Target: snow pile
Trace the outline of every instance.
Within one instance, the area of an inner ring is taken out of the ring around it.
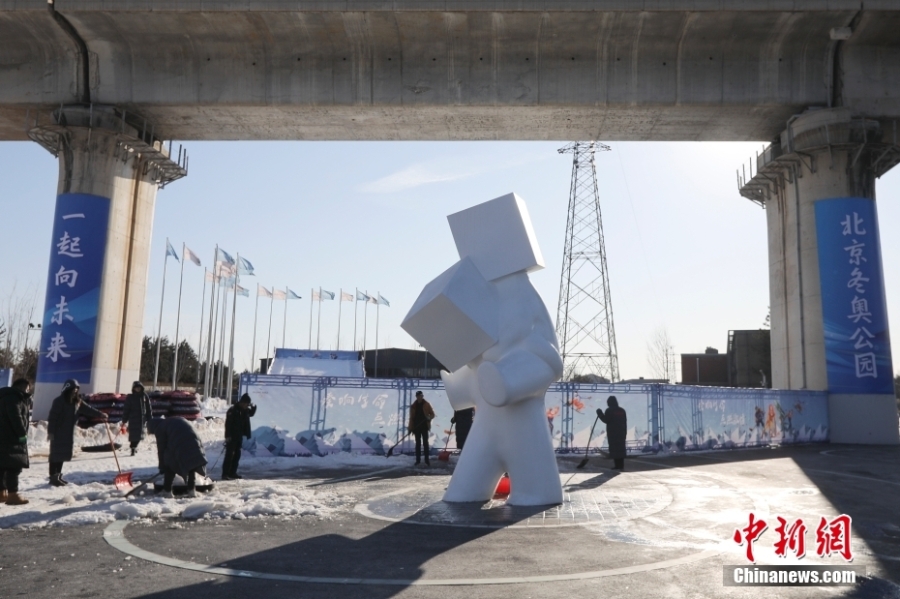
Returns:
[[[291,518],[308,517],[329,518],[339,511],[343,499],[328,491],[313,490],[301,487],[295,483],[265,480],[219,485],[208,494],[199,493],[197,498],[167,498],[150,492],[143,496],[126,498],[109,484],[93,483],[58,488],[22,490],[31,502],[24,506],[5,506],[0,516],[0,528],[30,529],[107,523],[117,519],[137,520],[179,516],[186,519],[243,519],[267,516],[275,516]]]
[[[200,402],[200,407],[203,415],[207,417],[215,417],[224,418],[226,413],[230,406],[230,403],[225,399],[213,397],[208,398],[204,397]]]
[[[301,517],[306,516],[329,517],[335,513],[335,508],[328,505],[330,499],[326,494],[305,489],[298,489],[274,482],[267,482],[261,485],[255,484],[236,494],[215,491],[203,500],[192,503],[182,510],[181,516],[186,519],[213,519],[230,518],[241,519],[264,516]]]
[[[239,470],[250,477],[239,481],[218,482],[213,491],[193,499],[168,499],[150,492],[140,497],[127,498],[111,484],[118,471],[111,452],[91,453],[76,451],[74,460],[64,465],[63,476],[71,484],[63,487],[48,486],[47,459],[49,447],[46,422],[37,422],[29,430],[29,447],[32,459],[30,468],[23,470],[20,480],[20,492],[31,502],[23,506],[3,506],[0,510],[0,529],[17,528],[37,528],[105,523],[118,519],[144,520],[181,516],[188,519],[248,518],[269,516],[288,517],[327,517],[348,506],[330,492],[308,487],[309,481],[296,479],[311,470],[345,470],[352,476],[355,469],[377,470],[412,467],[414,458],[396,454],[390,459],[377,455],[345,452],[333,447],[316,433],[303,439],[325,453],[325,457],[275,457],[262,443],[256,446],[255,455],[244,451]],[[191,423],[203,443],[209,464],[207,474],[217,480],[221,474],[224,427],[224,419],[199,419]],[[152,479],[158,471],[155,437],[148,435],[139,445],[137,456],[119,450],[118,456],[122,471],[132,472],[134,484]],[[105,427],[99,425],[88,429],[75,429],[75,447],[109,443]],[[284,443],[281,449],[301,454],[310,453],[305,444],[284,431],[274,429],[276,439]],[[121,435],[117,441],[127,447],[127,438]]]

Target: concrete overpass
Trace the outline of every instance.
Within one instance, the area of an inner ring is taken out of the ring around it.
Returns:
[[[323,0],[55,0],[49,6],[45,0],[0,0],[0,139],[25,139],[26,114],[75,103],[109,104],[149,119],[162,139],[333,139],[772,140],[790,116],[812,106],[850,106],[866,116],[900,118],[900,5],[894,0]]]
[[[881,270],[874,205],[874,180],[900,161],[900,3],[896,0],[381,0],[50,0],[0,0],[0,140],[34,139],[60,158],[59,197],[44,322],[36,413],[41,416],[63,377],[78,375],[86,390],[125,391],[138,372],[153,210],[157,186],[187,174],[187,158],[162,140],[300,139],[305,140],[772,140],[741,185],[741,194],[766,206],[768,217],[774,387],[830,390],[833,441],[897,442],[897,416],[890,384],[892,370],[886,315],[878,310]],[[846,257],[822,258],[842,237],[820,243],[817,212],[822,201],[853,197],[854,232],[876,253],[858,259],[853,299],[839,305],[831,300],[849,289],[830,268]],[[74,236],[81,208],[96,219],[81,235],[104,238],[97,288],[78,290],[59,277],[75,265],[59,248]],[[63,339],[80,339],[79,364],[49,357]],[[865,321],[865,343],[841,331],[847,318]],[[83,300],[75,321],[60,306],[76,297]]]

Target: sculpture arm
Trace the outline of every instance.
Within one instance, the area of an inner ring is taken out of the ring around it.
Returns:
[[[476,371],[469,364],[451,373],[447,371],[441,371],[441,377],[444,383],[448,399],[454,411],[458,411],[476,406],[475,398],[478,391],[478,381]]]
[[[517,402],[544,393],[548,387],[562,375],[563,367],[561,359],[555,345],[545,336],[535,330],[496,361],[485,361],[478,367],[478,387],[481,395],[488,404],[498,407]]]

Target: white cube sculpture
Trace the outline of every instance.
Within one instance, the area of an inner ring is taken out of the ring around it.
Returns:
[[[503,472],[509,472],[512,490],[508,502],[514,505],[536,505],[557,504],[562,501],[562,490],[544,405],[545,390],[563,373],[553,321],[526,273],[543,267],[543,261],[524,202],[513,193],[448,216],[461,260],[425,288],[401,326],[451,370],[441,374],[453,410],[476,406],[473,425],[443,500],[450,502],[489,501]]]
[[[491,281],[516,272],[530,272],[542,269],[545,265],[524,200],[511,193],[447,216],[460,257],[472,259],[486,280]]]
[[[479,356],[498,341],[499,310],[496,290],[484,278],[471,259],[464,258],[426,285],[401,325],[416,341],[426,348],[445,366],[451,371],[455,371]]]

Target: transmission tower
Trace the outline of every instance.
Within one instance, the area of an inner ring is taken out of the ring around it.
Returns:
[[[577,375],[596,375],[614,382],[619,379],[618,361],[613,320],[613,315],[595,163],[595,152],[611,150],[608,146],[595,142],[573,142],[558,150],[562,154],[573,154],[573,162],[565,246],[561,278],[556,330],[564,363],[563,380],[569,381]]]

